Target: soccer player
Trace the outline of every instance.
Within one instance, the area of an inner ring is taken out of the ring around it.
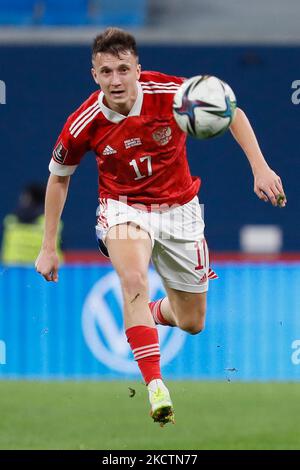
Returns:
[[[182,78],[151,71],[143,72],[139,63],[135,38],[125,31],[115,28],[108,28],[94,40],[92,54],[92,75],[99,88],[68,118],[55,146],[49,168],[51,173],[48,181],[45,206],[45,233],[40,253],[36,261],[36,270],[48,281],[58,282],[58,258],[55,247],[58,225],[67,195],[70,177],[87,151],[94,150],[99,172],[99,210],[96,230],[100,247],[108,254],[121,282],[123,298],[124,321],[127,338],[149,392],[152,418],[161,425],[174,421],[173,405],[161,375],[159,342],[156,324],[176,326],[192,334],[197,334],[204,328],[209,274],[209,257],[204,235],[204,224],[197,195],[200,185],[200,178],[191,176],[186,156],[186,136],[175,123],[172,112],[173,95],[183,82]],[[280,178],[270,168],[264,159],[249,121],[241,109],[237,109],[231,128],[231,132],[245,153],[254,174],[254,190],[259,198],[278,206],[277,198],[282,195],[281,205],[285,206],[286,200]],[[167,296],[155,302],[149,302],[147,272],[151,258],[164,284]]]

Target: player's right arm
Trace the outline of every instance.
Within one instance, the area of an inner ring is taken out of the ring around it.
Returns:
[[[45,202],[45,220],[44,235],[41,249],[35,264],[36,270],[48,281],[58,282],[58,274],[59,260],[56,249],[57,243],[57,234],[61,216],[67,196],[70,178],[86,152],[90,149],[89,144],[89,135],[88,130],[93,117],[97,115],[99,108],[97,98],[98,94],[94,93],[83,104],[80,108],[68,118],[57,140],[49,166],[50,174],[47,186]]]
[[[41,249],[36,261],[35,266],[37,271],[48,281],[58,282],[58,275],[59,259],[56,250],[57,235],[59,223],[66,199],[68,191],[70,176],[59,176],[54,174],[50,174],[48,181],[45,200],[45,220],[44,235]]]

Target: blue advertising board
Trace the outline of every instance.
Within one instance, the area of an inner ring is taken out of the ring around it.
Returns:
[[[123,330],[121,290],[117,276],[110,266],[88,265],[62,267],[58,284],[47,283],[30,267],[2,267],[0,271],[0,378],[13,378],[64,379],[69,378],[111,379],[140,378]],[[198,335],[191,336],[176,328],[159,327],[163,374],[171,379],[247,380],[298,380],[300,376],[300,327],[298,287],[300,283],[300,264],[222,264],[214,266],[220,278],[210,283],[206,329]],[[160,279],[154,271],[150,271],[150,298],[159,298],[164,294]]]

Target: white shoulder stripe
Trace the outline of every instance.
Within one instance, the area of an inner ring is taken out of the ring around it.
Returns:
[[[74,137],[75,138],[79,135],[82,130],[86,127],[88,123],[94,119],[97,114],[101,111],[99,107],[94,111],[94,112],[88,119],[84,121],[80,128],[75,132]]]
[[[98,100],[96,100],[95,103],[94,103],[90,106],[76,118],[76,119],[71,125],[69,129],[71,132],[73,129],[73,128],[77,123],[80,120],[92,109],[96,107],[98,104]]]
[[[98,105],[94,107],[79,121],[77,123],[75,126],[72,126],[72,130],[70,131],[71,135],[74,135],[77,129],[86,121],[87,121],[90,116],[98,109],[100,109],[99,103]]]
[[[173,89],[177,90],[180,86],[179,85],[177,86],[173,85],[169,87],[166,87],[162,85],[142,85],[143,90],[144,89],[148,89],[152,90],[154,89],[158,89],[175,90]]]
[[[143,90],[143,93],[146,94],[164,94],[162,93],[171,94],[175,94],[177,90],[145,90],[147,89]]]
[[[167,87],[170,86],[174,85],[179,86],[180,86],[180,83],[170,82],[157,82],[151,81],[141,82],[143,81],[139,82],[143,85],[162,85]]]

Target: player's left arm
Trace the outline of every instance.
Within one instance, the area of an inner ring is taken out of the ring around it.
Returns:
[[[259,198],[265,201],[269,201],[275,206],[284,207],[287,202],[282,183],[280,178],[268,165],[262,153],[251,125],[245,113],[239,108],[237,108],[233,121],[230,127],[231,133],[244,151],[251,166],[254,178],[254,191]]]

